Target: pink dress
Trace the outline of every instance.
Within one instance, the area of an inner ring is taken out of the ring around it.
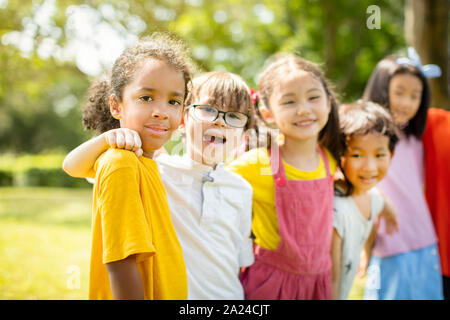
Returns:
[[[386,176],[377,186],[392,202],[397,212],[399,225],[399,231],[390,235],[386,234],[385,223],[383,219],[380,222],[380,226],[377,231],[376,239],[373,254],[378,257],[388,257],[420,249],[436,244],[437,239],[432,219],[426,200],[423,186],[425,181],[424,172],[424,152],[422,142],[413,136],[407,137],[402,134],[399,141],[396,145],[394,154]]]
[[[333,179],[330,173],[328,160],[324,151],[320,149],[320,153],[326,168],[326,178],[314,180],[287,180],[283,165],[277,166],[275,162],[282,164],[281,155],[278,151],[278,159],[273,159],[269,152],[275,187],[275,193],[276,211],[279,228],[280,243],[275,251],[262,248],[255,244],[255,263],[244,271],[241,277],[246,299],[252,300],[259,299],[282,300],[312,300],[331,299],[331,259],[330,252],[333,224]]]

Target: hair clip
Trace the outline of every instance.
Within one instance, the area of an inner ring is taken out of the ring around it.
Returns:
[[[250,88],[250,94],[252,103],[256,106],[258,105],[259,101],[259,93],[256,91]]]
[[[408,47],[408,58],[404,57],[396,59],[396,63],[401,65],[406,64],[411,65],[416,67],[423,73],[425,77],[429,78],[433,78],[440,77],[441,75],[441,71],[440,67],[434,64],[430,64],[423,66],[422,66],[419,55],[413,47]]]

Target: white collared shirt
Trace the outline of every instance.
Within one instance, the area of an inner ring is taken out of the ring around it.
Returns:
[[[251,235],[252,189],[248,182],[240,176],[225,169],[223,163],[218,164],[215,169],[209,166],[193,161],[189,156],[173,156],[162,154],[156,158],[161,173],[161,177],[166,190],[173,224],[182,248],[187,271],[188,285],[188,299],[209,299],[213,300],[224,299],[244,299],[243,289],[238,277],[240,267],[251,265],[254,261]]]
[[[334,227],[342,240],[341,258],[340,265],[339,290],[338,300],[346,300],[351,290],[356,274],[358,270],[360,255],[364,245],[372,230],[374,220],[382,210],[384,206],[384,200],[376,188],[372,188],[369,192],[370,196],[370,218],[365,218],[351,196],[334,196]]]

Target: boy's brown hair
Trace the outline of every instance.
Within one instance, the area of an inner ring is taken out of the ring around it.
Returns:
[[[228,110],[237,111],[247,114],[249,118],[244,130],[253,128],[255,120],[255,108],[251,100],[250,89],[241,77],[232,73],[221,71],[212,71],[200,75],[194,78],[192,82],[192,88],[186,99],[186,105],[189,105],[199,101],[200,98],[206,94],[209,98],[209,103],[210,103]]]

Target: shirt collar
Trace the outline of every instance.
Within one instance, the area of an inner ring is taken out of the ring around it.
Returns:
[[[206,165],[192,159],[191,158],[188,154],[184,154],[182,157],[182,161],[188,165],[188,167],[189,167],[195,171],[196,171],[204,173],[208,173],[214,170],[214,168],[208,165]]]

